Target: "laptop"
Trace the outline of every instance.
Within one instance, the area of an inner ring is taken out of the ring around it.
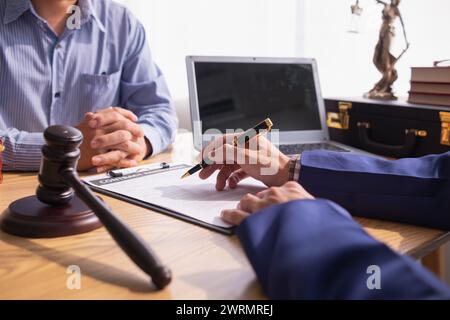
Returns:
[[[321,149],[346,152],[354,152],[358,150],[336,142],[330,141],[328,129],[326,125],[325,110],[319,82],[317,64],[314,59],[294,58],[219,57],[206,56],[190,56],[186,57],[190,102],[190,107],[195,148],[199,150],[220,134],[226,133],[226,129],[240,129],[245,130],[252,127],[264,119],[270,117],[274,124],[273,129],[278,129],[277,146],[284,153],[288,155],[298,154],[304,151]]]

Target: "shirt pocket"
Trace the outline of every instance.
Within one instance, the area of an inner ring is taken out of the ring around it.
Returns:
[[[120,91],[120,87],[121,71],[120,71],[109,74],[82,74],[80,78],[81,96],[79,99],[83,99],[84,101],[83,105],[87,106],[88,111],[96,111],[96,110],[111,106],[118,106]]]

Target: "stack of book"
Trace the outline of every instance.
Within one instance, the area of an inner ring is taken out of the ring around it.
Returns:
[[[411,87],[408,102],[412,103],[433,105],[446,106],[450,106],[450,67],[412,67]]]

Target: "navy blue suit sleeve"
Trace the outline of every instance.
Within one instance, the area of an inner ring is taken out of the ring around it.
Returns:
[[[450,152],[440,155],[432,155],[413,159],[387,160],[363,155],[325,151],[313,151],[303,153],[301,157],[300,182],[308,191],[317,197],[333,200],[355,215],[371,218],[382,219],[441,229],[450,230]]]
[[[368,235],[350,216],[344,209],[329,201],[323,200],[300,200],[281,205],[270,207],[246,219],[237,229],[237,234],[266,294],[273,299],[450,299],[450,290],[430,273],[408,257],[401,256]],[[374,288],[366,283],[373,284],[367,271],[373,264],[380,268],[379,289]]]

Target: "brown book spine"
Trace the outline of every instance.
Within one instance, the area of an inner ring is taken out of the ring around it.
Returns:
[[[450,107],[450,95],[448,94],[431,94],[425,93],[409,92],[409,95],[408,102],[411,103],[429,105],[433,105]]]
[[[411,74],[411,80],[414,82],[439,83],[450,83],[450,67],[413,67]]]
[[[416,93],[435,94],[441,95],[444,94],[449,94],[450,96],[450,83],[435,83],[415,82],[411,82],[411,87],[410,92]]]

